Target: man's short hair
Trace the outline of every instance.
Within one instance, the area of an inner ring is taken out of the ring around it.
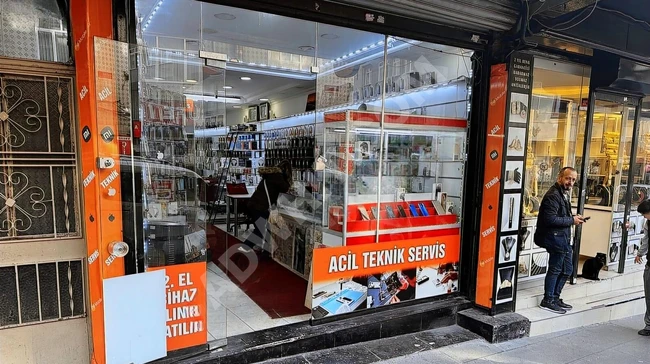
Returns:
[[[650,213],[650,200],[643,200],[645,201],[641,202],[637,208],[637,211],[642,214],[645,214]]]
[[[575,168],[568,166],[566,166],[562,168],[559,173],[559,176],[563,176],[566,170],[568,170],[572,172],[577,172]]]

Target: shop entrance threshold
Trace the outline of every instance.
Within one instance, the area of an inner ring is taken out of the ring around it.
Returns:
[[[180,360],[176,359],[173,363],[184,364],[215,363],[252,363],[330,348],[343,346],[456,325],[458,312],[472,307],[471,302],[463,298],[456,297],[433,302],[428,302],[389,309],[325,323],[315,324],[304,322],[282,326],[231,337],[227,339],[227,346]]]
[[[566,284],[561,297],[575,308],[565,314],[560,315],[540,309],[538,306],[543,297],[543,282],[531,282],[529,287],[521,286],[517,292],[516,312],[528,318],[531,322],[530,336],[542,335],[558,331],[601,323],[644,313],[645,309],[643,278],[644,265],[626,266],[626,273],[620,274],[601,270],[600,281],[593,281],[579,278],[575,285]]]

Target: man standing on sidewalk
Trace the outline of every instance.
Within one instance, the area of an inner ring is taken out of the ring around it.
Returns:
[[[644,329],[640,330],[637,334],[644,336],[650,336],[650,267],[649,265],[650,259],[647,260],[643,276],[644,280],[644,285],[646,308],[646,312],[644,317],[645,325]],[[635,263],[640,264],[643,262],[643,256],[646,255],[649,259],[650,255],[648,251],[649,242],[648,227],[648,222],[646,221],[643,225],[643,237],[641,241],[640,247],[635,258]],[[650,201],[646,200],[638,205],[637,211],[643,215],[647,220],[650,219]]]
[[[563,287],[573,270],[573,251],[570,244],[571,226],[584,223],[583,217],[579,215],[573,216],[570,201],[570,192],[577,178],[577,171],[571,167],[563,167],[560,172],[557,181],[544,196],[541,203],[534,240],[537,245],[546,249],[549,254],[549,259],[544,288],[544,298],[540,304],[540,308],[559,314],[564,314],[573,307],[563,302],[560,296]]]

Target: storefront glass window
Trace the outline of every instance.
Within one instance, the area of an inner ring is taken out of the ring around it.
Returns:
[[[174,293],[180,283],[170,280],[186,272],[205,275],[192,281],[202,292],[191,305],[168,301],[168,351],[201,344],[202,338],[218,346],[227,344],[226,337],[292,323],[458,292],[460,239],[469,106],[471,95],[471,51],[322,24],[225,6],[189,1],[150,7],[143,2],[135,5],[143,16],[142,35],[145,45],[138,50],[138,109],[142,133],[133,144],[133,186],[141,200],[143,270],[166,269],[170,279],[167,290]],[[201,19],[200,27],[174,28],[168,14],[186,13]],[[198,306],[199,316],[181,317],[173,313]]]
[[[527,146],[522,146],[527,149],[525,188],[524,216],[533,217],[537,215],[541,199],[548,189],[555,183],[560,169],[565,166],[571,166],[579,170],[582,155],[588,98],[590,69],[587,67],[544,60],[536,57],[533,78],[533,95],[530,109],[531,117]],[[573,205],[575,206],[577,198],[577,191],[573,191]]]
[[[471,71],[470,51],[387,36],[341,57],[324,62],[317,86],[317,104],[324,114],[323,155],[326,161],[321,172],[324,183],[324,210],[323,244],[314,251],[312,302],[312,317],[316,319],[359,310],[379,307],[458,291],[459,239],[468,106]],[[446,249],[445,258],[440,257],[438,249]]]
[[[526,173],[523,177],[524,197],[522,214],[524,218],[522,222],[518,274],[520,282],[535,278],[544,277],[548,263],[548,255],[546,250],[535,245],[533,240],[537,217],[541,201],[544,195],[556,182],[560,169],[566,166],[575,167],[580,177],[584,145],[585,128],[589,94],[590,68],[584,66],[547,60],[537,57],[534,62],[532,101],[530,105],[530,121],[527,141],[521,140],[507,147],[526,149]],[[572,190],[572,207],[577,207],[578,187]],[[516,183],[517,174],[513,172],[512,179],[504,183]],[[517,105],[513,103],[510,107],[517,109]]]

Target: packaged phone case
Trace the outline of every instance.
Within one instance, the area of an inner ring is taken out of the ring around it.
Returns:
[[[399,214],[402,218],[406,218],[407,216],[407,215],[404,209],[401,205],[399,205],[397,206]]]
[[[388,218],[392,219],[395,218],[395,214],[393,209],[392,206],[386,206],[386,210],[388,217]]]
[[[419,203],[419,208],[422,215],[423,216],[429,216],[428,210],[424,204],[425,203]]]

